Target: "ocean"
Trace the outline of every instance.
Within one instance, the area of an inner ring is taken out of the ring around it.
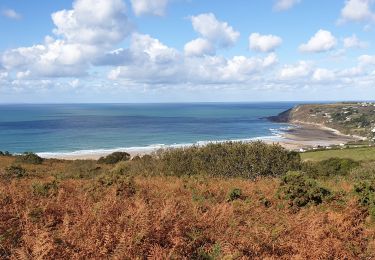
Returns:
[[[277,138],[286,125],[267,121],[264,117],[275,115],[296,105],[296,103],[283,102],[273,103],[197,103],[175,104],[24,104],[0,105],[0,150],[15,153],[30,151],[49,156],[56,154],[75,154],[84,153],[107,152],[125,149],[136,150],[171,146],[175,147],[194,144],[200,144],[212,141],[265,139]]]

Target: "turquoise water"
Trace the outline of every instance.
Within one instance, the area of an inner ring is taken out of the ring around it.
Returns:
[[[191,144],[208,141],[237,140],[257,138],[271,138],[276,136],[285,125],[270,122],[263,118],[267,116],[275,115],[295,105],[294,103],[195,103],[191,104],[90,104],[0,105],[0,150],[18,153],[29,151],[44,153],[65,153],[90,150],[92,151],[104,149],[108,150],[120,148],[139,148],[146,147]]]

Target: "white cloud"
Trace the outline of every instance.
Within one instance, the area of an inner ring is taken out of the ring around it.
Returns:
[[[307,43],[300,45],[299,50],[303,52],[323,52],[331,50],[336,46],[337,42],[336,38],[333,36],[331,32],[324,30],[320,29]]]
[[[299,64],[291,65],[284,65],[284,66],[279,72],[279,79],[285,80],[296,79],[303,77],[306,77],[310,75],[312,71],[312,64],[308,62],[304,61],[301,61],[297,63]]]
[[[237,31],[226,22],[218,21],[214,14],[210,13],[206,13],[195,16],[192,16],[191,19],[194,30],[201,34],[203,37],[213,43],[219,44],[222,47],[226,47],[234,45],[238,39],[241,34]]]
[[[361,55],[358,59],[359,64],[360,66],[364,66],[375,65],[375,56],[367,55]]]
[[[158,40],[147,35],[135,34],[132,39],[131,45],[129,51],[134,59],[131,63],[118,67],[110,71],[108,78],[112,80],[124,80],[141,84],[210,84],[215,83],[219,84],[235,82],[245,82],[255,74],[263,71],[271,67],[277,63],[277,56],[273,53],[263,58],[254,57],[236,56],[229,59],[219,56],[182,55],[176,50],[165,45]]]
[[[206,39],[201,38],[197,38],[197,39],[191,41],[185,44],[184,49],[185,55],[190,56],[196,56],[209,55],[213,55],[215,52],[215,48],[212,44],[211,42]]]
[[[167,64],[174,61],[178,59],[179,54],[174,48],[170,48],[163,44],[157,39],[150,37],[152,36],[136,33],[133,34],[130,49],[132,52],[138,54],[142,56],[147,55],[146,59],[154,63],[161,64]]]
[[[249,48],[256,51],[267,52],[273,51],[279,46],[282,44],[282,40],[280,37],[273,35],[262,35],[258,33],[252,33],[249,37]]]
[[[129,23],[125,11],[125,5],[122,0],[76,0],[73,4],[73,10],[63,10],[52,14],[52,19],[56,27],[53,32],[58,36],[62,36],[60,40],[47,36],[43,44],[35,45],[28,47],[22,47],[5,51],[2,55],[0,60],[5,68],[18,72],[29,71],[31,76],[35,77],[39,76],[44,77],[66,77],[86,75],[91,62],[93,62],[116,44],[122,41],[129,33]]]
[[[130,27],[127,18],[125,5],[122,0],[76,0],[73,4],[73,10],[63,10],[52,14],[52,19],[56,27],[54,34],[62,36],[69,42],[84,44],[110,46],[123,40],[130,33]]]
[[[158,40],[150,36],[137,33],[133,33],[129,49],[119,52],[120,54],[126,51],[131,60],[124,63],[123,66],[120,66],[110,71],[107,78],[114,80],[121,77],[127,77],[141,80],[143,77],[145,81],[155,80],[155,82],[161,82],[173,80],[178,75],[177,73],[180,69],[179,63],[181,59],[181,56],[178,51],[165,45]]]
[[[131,2],[134,13],[138,16],[146,14],[150,14],[154,15],[161,16],[165,15],[165,10],[168,4],[168,0],[131,0]]]
[[[18,80],[19,79],[23,79],[29,77],[31,73],[30,70],[26,70],[28,71],[23,71],[17,72],[16,76]]]
[[[370,43],[362,41],[355,35],[350,36],[352,37],[348,37],[343,39],[343,43],[345,48],[356,48],[363,49],[368,47]]]
[[[9,70],[15,69],[21,71],[30,70],[32,75],[36,76],[57,77],[63,77],[72,75],[77,76],[85,74],[87,63],[89,58],[96,53],[96,49],[89,46],[85,46],[77,44],[68,44],[61,40],[55,40],[57,41],[47,42],[43,45],[36,45],[29,47],[22,47],[15,49],[5,51],[2,57],[2,61],[5,67]]]
[[[375,15],[371,10],[371,4],[372,0],[346,0],[345,4],[342,10],[341,11],[341,18],[338,22],[355,21],[364,21],[373,20],[375,19]]]
[[[332,71],[327,69],[319,68],[315,70],[312,77],[314,81],[333,81],[335,78],[335,73]]]
[[[276,1],[274,5],[274,10],[281,11],[287,10],[291,8],[297,4],[301,2],[301,0],[276,0]]]
[[[22,18],[22,16],[14,10],[12,9],[3,9],[1,12],[2,15],[11,19],[13,19],[18,20]]]

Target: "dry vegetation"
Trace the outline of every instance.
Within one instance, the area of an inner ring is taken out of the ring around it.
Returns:
[[[371,179],[374,163],[369,163],[363,168],[353,168],[350,172],[329,178],[315,179],[292,172],[281,178],[277,177],[257,176],[253,178],[215,176],[203,174],[171,176],[163,173],[163,157],[159,155],[119,163],[115,165],[99,164],[94,161],[68,161],[46,160],[41,164],[19,164],[13,157],[0,157],[0,258],[23,259],[172,259],[370,259],[375,256],[374,226],[366,206],[359,203],[358,196],[353,191],[353,182]],[[310,188],[323,187],[331,193],[319,203],[308,203],[302,207],[295,206],[284,195],[294,191],[289,180],[298,175],[297,183],[311,192]],[[26,172],[20,175],[14,175],[8,170],[11,165],[21,167]],[[170,163],[174,152],[170,152],[167,157]],[[372,196],[371,189],[365,196]]]

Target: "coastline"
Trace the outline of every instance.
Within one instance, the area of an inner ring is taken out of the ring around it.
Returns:
[[[210,143],[216,143],[232,141],[242,142],[263,141],[268,144],[279,144],[288,150],[300,151],[307,149],[312,149],[316,147],[328,147],[334,145],[342,145],[352,141],[357,141],[363,139],[363,138],[356,136],[349,136],[342,133],[335,129],[320,125],[296,121],[293,121],[287,129],[283,129],[278,135],[263,137],[238,140],[207,141],[188,144],[161,145],[154,145],[146,147],[119,148],[113,149],[86,150],[73,152],[51,153],[38,153],[38,155],[44,158],[53,159],[76,160],[96,160],[111,153],[119,151],[129,153],[132,157],[137,156],[142,156],[147,154],[151,154],[161,149],[189,147],[195,145],[201,146]]]

